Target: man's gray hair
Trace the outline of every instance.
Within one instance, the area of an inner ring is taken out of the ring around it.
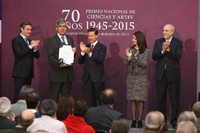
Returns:
[[[180,122],[185,121],[190,121],[194,123],[192,124],[196,124],[197,120],[194,114],[195,113],[193,113],[190,111],[186,111],[182,112],[179,116],[177,122],[179,126],[179,124]]]
[[[11,103],[9,99],[6,97],[0,97],[0,115],[2,116],[6,116],[9,111],[11,107]]]
[[[181,122],[180,122],[177,129],[178,133],[196,133],[197,129],[196,131],[196,126],[194,125],[195,124],[190,121],[183,121]]]
[[[157,111],[153,111],[149,113],[148,113],[145,119],[145,123],[147,128],[156,130],[160,128],[161,124],[162,126],[164,122],[164,116],[161,112]]]
[[[175,31],[175,28],[172,24],[171,26],[171,30],[174,31]]]
[[[112,133],[128,133],[130,128],[128,121],[124,118],[119,118],[117,119],[116,119],[112,122],[111,127]]]
[[[41,111],[42,115],[44,115],[53,116],[57,109],[57,105],[55,101],[51,99],[47,99],[43,100],[43,101],[41,105]]]
[[[196,102],[193,106],[193,111],[197,118],[200,118],[200,102]]]
[[[56,26],[57,28],[59,24],[66,23],[66,20],[64,19],[58,19],[56,22]],[[66,25],[67,27],[67,24]]]
[[[28,85],[24,85],[21,89],[19,95],[19,99],[22,99],[20,100],[25,99],[26,99],[26,98],[28,94],[29,93],[34,91],[34,88]]]

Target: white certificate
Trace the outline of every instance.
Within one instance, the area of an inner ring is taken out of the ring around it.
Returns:
[[[72,65],[74,62],[74,52],[72,51],[72,47],[68,45],[64,45],[60,48],[59,49],[59,59],[62,58],[63,59],[63,63],[65,64]]]

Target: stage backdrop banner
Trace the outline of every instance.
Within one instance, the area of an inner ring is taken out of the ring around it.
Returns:
[[[86,89],[81,79],[83,74],[83,65],[78,65],[78,58],[80,54],[80,50],[79,43],[82,41],[87,44],[88,43],[87,34],[87,28],[94,27],[99,30],[99,42],[107,46],[107,51],[104,63],[107,79],[106,84],[106,88],[111,88],[115,90],[117,94],[117,100],[114,108],[124,114],[128,119],[132,119],[130,102],[126,98],[126,84],[128,69],[123,62],[126,55],[125,52],[126,48],[133,46],[132,39],[134,32],[141,31],[145,34],[148,46],[152,54],[154,44],[155,40],[162,37],[163,26],[168,23],[174,25],[176,29],[174,35],[175,38],[181,39],[184,43],[184,50],[182,58],[180,61],[182,78],[180,92],[180,111],[187,110],[191,110],[191,108],[196,101],[197,85],[197,54],[198,0],[126,0],[122,1],[118,0],[113,1],[109,0],[103,0],[99,1],[95,0],[86,0],[82,1],[78,0],[14,0],[2,0],[2,33],[1,70],[1,96],[5,96],[13,100],[14,92],[14,80],[12,77],[12,73],[14,61],[14,57],[11,45],[11,42],[13,38],[19,35],[19,26],[24,21],[30,21],[33,27],[30,39],[39,39],[40,41],[39,50],[41,54],[40,58],[34,61],[35,77],[32,82],[32,86],[38,91],[41,97],[41,100],[49,98],[50,84],[48,80],[49,69],[50,65],[47,58],[47,40],[56,34],[56,29],[55,24],[58,19],[63,18],[67,21],[67,34],[73,37],[75,45],[77,49],[77,54],[75,58],[74,69],[74,76],[75,78],[72,85],[71,94],[76,100],[81,99],[87,99],[86,94]],[[149,76],[149,80],[148,97],[145,103],[143,119],[149,111],[158,110],[157,106],[156,93],[154,77],[155,67],[156,61],[154,61],[150,58],[148,66]],[[167,116],[170,117],[170,102],[168,99],[167,106]]]

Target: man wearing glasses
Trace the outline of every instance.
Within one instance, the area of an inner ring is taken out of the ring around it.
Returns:
[[[58,21],[57,19],[56,26],[57,34],[48,40],[47,45],[47,53],[48,59],[50,63],[50,67],[49,76],[48,80],[50,81],[50,98],[56,101],[57,103],[60,92],[62,96],[66,95],[70,95],[71,85],[74,77],[73,74],[73,66],[65,64],[59,63],[58,59],[59,53],[59,48],[63,46],[63,45],[67,45],[72,47],[72,52],[73,50],[74,54],[76,53],[76,49],[73,40],[73,38],[67,35],[65,35],[67,28],[66,21],[63,19],[59,19]]]

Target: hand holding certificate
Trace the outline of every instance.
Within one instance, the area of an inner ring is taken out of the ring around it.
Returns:
[[[71,46],[63,45],[59,50],[59,59],[62,59],[63,60],[63,64],[73,65],[74,61],[74,52],[72,51],[72,47]]]

